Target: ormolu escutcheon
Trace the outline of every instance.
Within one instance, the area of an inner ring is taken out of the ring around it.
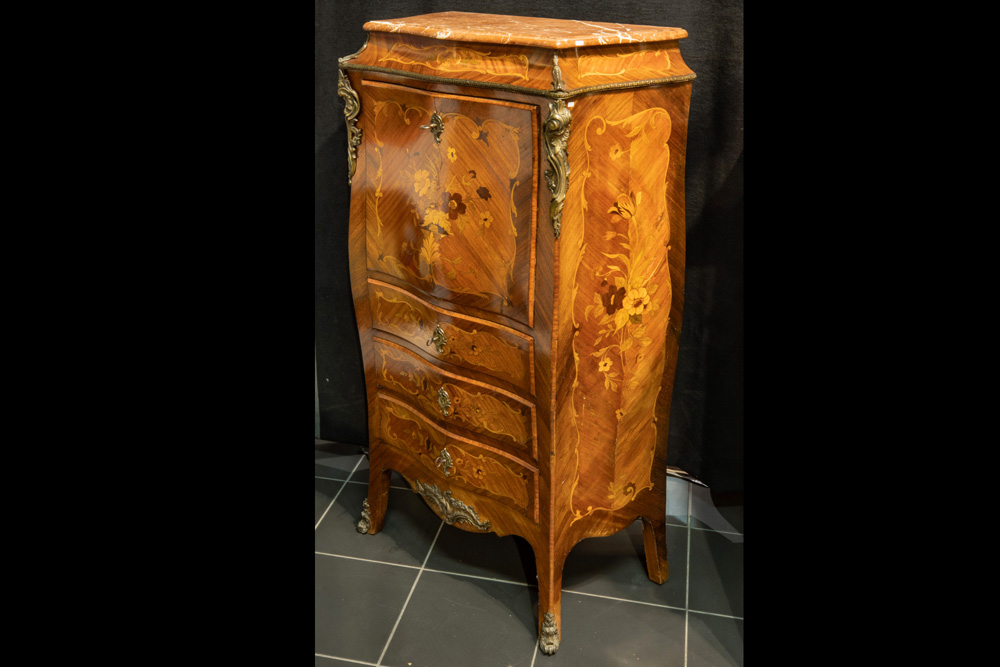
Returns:
[[[440,137],[444,129],[442,117],[435,111],[432,115],[429,125],[418,126],[422,129],[430,130],[434,136],[436,143],[440,143]]]
[[[435,461],[434,464],[442,469],[446,477],[450,476],[450,471],[453,466],[453,462],[446,448],[441,449],[439,456]]]
[[[450,397],[445,389],[442,386],[438,391],[438,403],[443,416],[448,417],[451,413],[451,402]]]
[[[446,336],[439,323],[435,328],[430,339],[427,341],[426,345],[429,346],[433,343],[435,346],[438,353],[442,353],[447,342]]]

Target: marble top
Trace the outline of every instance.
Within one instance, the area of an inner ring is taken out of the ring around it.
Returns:
[[[645,26],[624,24],[486,14],[450,11],[434,13],[399,19],[369,21],[363,26],[366,31],[401,33],[448,40],[532,46],[557,49],[587,46],[665,41],[685,38],[688,32],[680,28]]]

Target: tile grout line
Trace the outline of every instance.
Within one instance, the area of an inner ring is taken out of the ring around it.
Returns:
[[[717,617],[730,619],[735,620],[745,620],[743,616],[728,615],[715,612],[711,612],[696,610],[687,610],[691,613],[706,615]]]
[[[350,484],[359,484],[368,485],[369,481],[353,480],[350,479],[342,480],[335,478],[326,477],[318,475],[313,475],[317,479],[323,479],[331,481],[343,481]],[[389,489],[395,489],[409,491],[413,492],[412,488],[406,487],[389,485]]]
[[[537,584],[530,584],[525,582],[502,579],[477,575],[440,570],[432,568],[424,568],[429,572],[472,578],[494,582],[529,587],[537,587]]]
[[[683,608],[665,604],[642,601],[591,593],[563,589],[561,593],[573,594],[599,598],[623,602],[632,603],[680,611],[688,611]]]
[[[325,658],[359,664],[364,665],[370,667],[378,667],[373,663],[367,662],[346,658],[334,656],[330,656],[323,654],[316,653],[315,656],[318,657]]]
[[[696,530],[706,532],[712,532],[724,535],[737,535],[743,537],[745,533],[738,531],[730,531],[718,530],[713,528],[699,527],[690,525],[690,516],[688,524],[675,524],[667,523],[667,525],[672,525],[676,527],[685,527],[691,530]]]
[[[316,530],[340,494],[346,486],[347,481],[345,480],[336,494],[333,498],[321,517],[317,522],[314,528],[314,532]],[[352,476],[364,458],[362,454],[351,472]]]
[[[688,486],[688,524],[686,554],[686,571],[685,594],[685,620],[684,624],[685,628],[684,637],[684,667],[688,667],[688,648],[689,620],[690,610],[689,606],[690,582],[690,562],[691,540],[691,523],[693,519],[691,515],[692,509],[692,485],[689,481]]]
[[[420,569],[420,566],[389,562],[359,557],[315,551],[315,555],[320,555],[332,557],[348,559],[390,566],[407,568],[412,569]]]
[[[394,626],[379,657],[376,667],[380,666],[403,615],[413,592],[414,591],[425,568],[426,564],[444,525],[444,521],[442,520],[423,562],[419,570]]]

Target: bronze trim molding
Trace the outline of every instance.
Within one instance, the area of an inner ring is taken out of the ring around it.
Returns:
[[[343,69],[339,69],[338,95],[344,99],[345,105],[344,111],[348,133],[348,182],[350,186],[356,170],[357,158],[357,148],[362,142],[362,130],[357,127],[357,117],[360,112],[360,102],[357,94],[350,85],[349,79],[345,74]]]
[[[418,492],[426,499],[433,501],[446,523],[451,524],[462,521],[482,531],[489,531],[491,526],[489,521],[480,519],[475,509],[459,500],[453,498],[450,491],[443,491],[434,484],[424,484],[417,479],[416,484]]]
[[[548,90],[531,88],[509,84],[450,78],[411,72],[379,66],[357,64],[341,61],[341,68],[388,74],[421,81],[451,85],[495,89],[529,95],[541,96],[559,100],[563,100],[590,93],[646,87],[686,82],[696,79],[695,73],[657,79],[602,84],[567,90]]]
[[[362,515],[357,525],[357,529],[359,533],[365,534],[369,532],[371,524],[370,507],[367,497],[363,501],[363,506]]]
[[[560,67],[558,61],[558,54],[553,54],[553,64],[552,73],[553,79],[552,90],[555,92],[566,93],[567,91],[564,84]]]
[[[342,65],[352,60],[362,53],[368,45],[370,38],[370,33],[366,33],[365,41],[361,47],[355,52],[346,56],[339,58],[338,62]]]
[[[571,114],[564,100],[559,99],[549,104],[549,114],[544,123],[544,141],[547,159],[551,167],[544,172],[545,181],[551,194],[550,211],[550,220],[553,226],[555,239],[559,238],[561,230],[561,215],[568,187],[569,168],[568,151],[568,144],[572,119]]]
[[[553,613],[551,610],[545,612],[539,636],[539,648],[544,654],[551,655],[558,650],[560,642],[559,630],[556,624]]]

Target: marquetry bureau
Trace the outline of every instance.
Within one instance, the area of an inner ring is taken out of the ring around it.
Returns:
[[[551,655],[559,647],[561,570],[569,550],[583,538],[613,534],[642,518],[647,574],[657,584],[668,578],[665,536],[666,420],[673,381],[683,305],[685,141],[693,72],[682,62],[677,41],[687,35],[683,29],[447,12],[364,24],[369,39],[359,52],[340,59],[339,93],[345,100],[351,197],[349,234],[350,274],[366,378],[370,448],[369,490],[357,530],[374,535],[385,519],[391,469],[399,472],[443,520],[465,530],[521,535],[534,549],[538,575],[540,648]]]

